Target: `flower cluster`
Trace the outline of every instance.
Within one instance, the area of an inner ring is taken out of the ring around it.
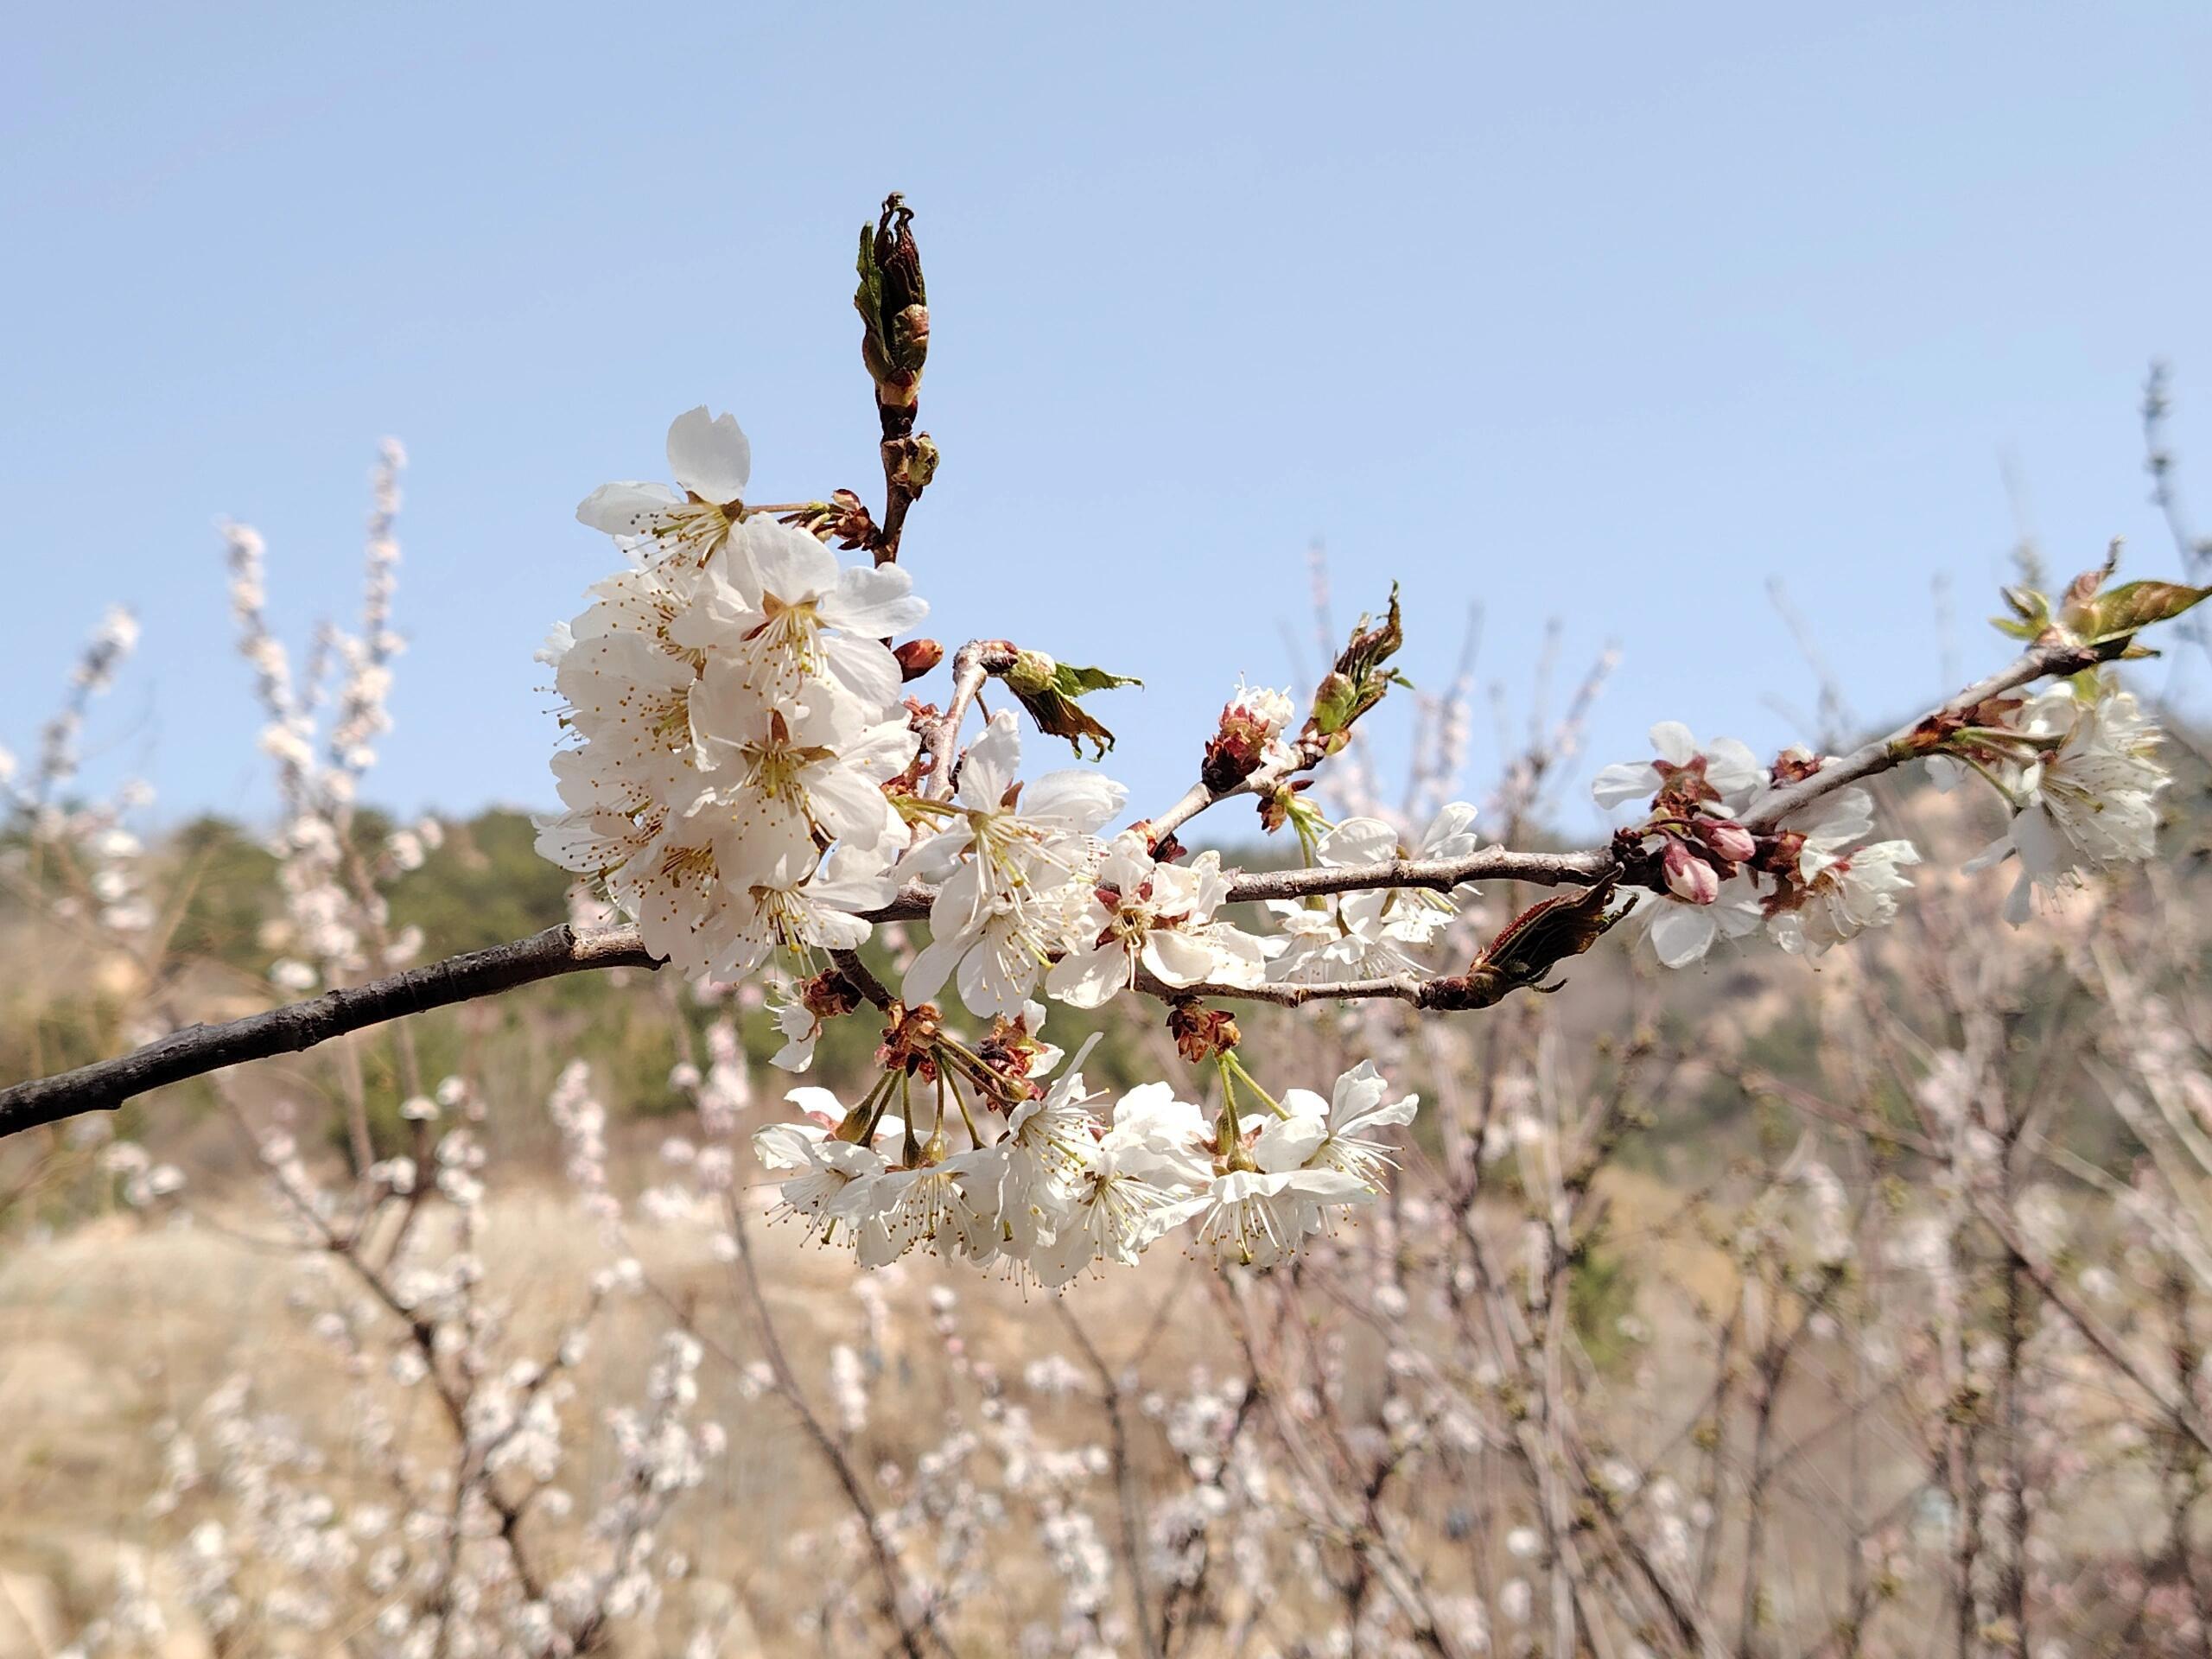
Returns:
[[[1824,761],[1802,749],[1787,750],[1764,767],[1739,741],[1723,737],[1701,748],[1684,725],[1663,721],[1650,729],[1655,760],[1606,766],[1593,779],[1592,795],[1602,807],[1649,798],[1649,815],[1618,838],[1655,865],[1660,889],[1639,906],[1653,953],[1666,966],[1680,967],[1703,958],[1717,941],[1741,939],[1763,930],[1786,951],[1815,955],[1895,918],[1898,894],[1913,885],[1902,870],[1920,861],[1908,840],[1867,841],[1874,828],[1873,802],[1865,790],[1849,785],[1825,793],[1784,826],[1757,833],[1744,823],[1783,789],[1817,773]]]
[[[577,517],[613,537],[626,563],[546,645],[569,743],[553,760],[565,811],[540,823],[539,849],[635,918],[645,949],[702,981],[733,982],[770,968],[780,1066],[805,1071],[828,1022],[874,1002],[887,1020],[873,1086],[851,1107],[823,1090],[797,1091],[805,1117],[759,1138],[788,1212],[877,1267],[923,1246],[1060,1285],[1098,1262],[1124,1262],[1183,1222],[1217,1259],[1266,1263],[1293,1251],[1336,1207],[1370,1198],[1388,1156],[1362,1132],[1406,1120],[1371,1069],[1340,1079],[1333,1103],[1293,1089],[1278,1103],[1243,1070],[1235,1021],[1199,997],[1396,997],[1433,1011],[1480,1009],[1517,990],[1556,988],[1553,972],[1620,918],[1614,895],[1630,890],[1658,960],[1679,967],[1759,932],[1788,953],[1815,956],[1893,919],[1920,855],[1909,840],[1876,838],[1874,799],[1856,780],[1911,758],[1938,757],[1995,782],[2016,815],[1988,859],[2017,856],[2024,874],[2012,904],[2149,850],[2162,772],[2133,698],[2090,674],[2041,694],[1957,703],[1846,762],[1792,748],[1766,765],[1731,738],[1702,745],[1679,723],[1652,728],[1653,759],[1605,767],[1592,784],[1599,804],[1648,804],[1602,855],[1554,859],[1479,849],[1473,806],[1443,800],[1425,829],[1364,810],[1331,823],[1306,791],[1314,767],[1354,747],[1355,722],[1397,683],[1402,610],[1361,620],[1299,721],[1291,696],[1239,681],[1205,747],[1193,789],[1161,817],[1113,829],[1128,792],[1084,766],[1022,778],[1022,721],[1103,753],[1112,738],[1076,701],[1130,681],[1005,641],[976,641],[952,658],[953,694],[943,710],[906,692],[945,658],[934,640],[895,641],[927,615],[888,536],[849,500],[750,505],[752,447],[733,417],[698,407],[669,429],[670,485],[612,483],[583,501]],[[1045,998],[1095,1011],[1132,992],[1160,999],[1182,1057],[1219,1072],[1219,1106],[1211,1119],[1162,1081],[1098,1106],[1075,1071],[1045,1087],[1058,1054],[1037,1039]],[[1264,830],[1294,829],[1305,876],[1255,882],[1175,838],[1190,817],[1240,793],[1257,795]],[[1471,876],[1499,869],[1572,886],[1479,942],[1454,928]],[[2080,654],[2126,648],[2132,629],[2183,602],[2119,588],[2094,604],[2069,598]],[[887,941],[896,996],[857,953],[881,921],[927,916],[927,942]],[[1011,696],[967,742],[962,727],[993,677]],[[965,1041],[945,1021],[947,992],[991,1032]],[[1264,899],[1272,929],[1248,931],[1233,905]],[[874,552],[870,565],[842,564],[827,541]]]
[[[603,486],[579,507],[579,518],[613,535],[630,567],[593,589],[594,603],[550,640],[545,652],[575,745],[555,758],[564,813],[541,826],[540,851],[564,868],[594,877],[639,921],[648,946],[687,972],[736,979],[782,950],[798,958],[858,944],[869,932],[865,913],[888,902],[907,833],[883,785],[912,764],[918,747],[899,696],[903,671],[885,640],[916,625],[927,612],[900,569],[846,567],[811,534],[744,507],[751,448],[732,416],[712,418],[702,406],[677,417],[668,433],[668,460],[679,489],[635,482]]]
[[[781,1176],[779,1214],[798,1220],[823,1242],[854,1249],[862,1266],[881,1267],[918,1248],[984,1264],[1004,1262],[1015,1274],[1055,1288],[1104,1263],[1133,1265],[1146,1248],[1182,1224],[1192,1222],[1195,1244],[1216,1261],[1264,1267],[1293,1253],[1341,1207],[1371,1202],[1393,1158],[1378,1131],[1411,1122],[1419,1097],[1395,1098],[1371,1061],[1340,1076],[1329,1101],[1301,1089],[1269,1097],[1230,1055],[1223,1059],[1224,1109],[1214,1122],[1165,1082],[1140,1084],[1109,1104],[1082,1077],[1088,1045],[1065,1075],[1006,1112],[995,1135],[984,1133],[949,1067],[935,1067],[932,1122],[925,1135],[918,1124],[912,1077],[888,1071],[870,1095],[849,1109],[827,1090],[802,1087],[789,1096],[807,1116],[758,1130],[753,1142],[761,1162]],[[966,1133],[967,1147],[955,1152],[948,1128],[948,1090]],[[1237,1116],[1238,1093],[1267,1117],[1251,1128]]]
[[[1340,895],[1317,895],[1302,900],[1269,900],[1282,935],[1268,966],[1268,977],[1275,982],[1319,984],[1415,972],[1419,965],[1411,954],[1434,944],[1454,915],[1454,905],[1444,896],[1418,889],[1373,888]],[[1453,860],[1476,850],[1475,807],[1456,801],[1442,807],[1414,847],[1404,846],[1390,825],[1377,817],[1346,817],[1318,838],[1314,862],[1323,868],[1354,870],[1405,857],[1421,861]]]
[[[1660,962],[1676,967],[1701,958],[1715,942],[1764,931],[1786,951],[1815,955],[1893,919],[1920,854],[1908,839],[1874,840],[1874,801],[1854,785],[1830,790],[1769,825],[1782,793],[1833,762],[1790,748],[1762,767],[1741,742],[1720,738],[1701,750],[1686,727],[1668,721],[1651,728],[1656,760],[1605,767],[1592,784],[1601,806],[1649,798],[1649,816],[1621,836],[1655,863],[1662,895],[1644,906],[1649,940]],[[2012,860],[2019,869],[2004,914],[2016,926],[2028,918],[2037,893],[2053,897],[2082,885],[2088,875],[2152,856],[2158,824],[2156,800],[2171,779],[2156,753],[2162,734],[2110,674],[2089,672],[2031,695],[1998,696],[1921,723],[1909,746],[1929,755],[1931,780],[1946,790],[1969,775],[1986,780],[2003,798],[2012,816],[2005,833],[1964,868],[1970,872]]]
[[[2061,683],[2031,698],[2004,700],[1976,712],[1987,723],[1962,728],[1936,762],[1938,783],[1948,784],[1964,767],[1986,779],[2003,795],[2013,815],[2005,834],[1967,867],[1974,869],[2016,860],[2019,875],[2005,906],[2007,921],[2017,926],[2029,918],[2037,893],[2053,897],[2081,885],[2088,874],[2152,856],[2158,823],[2156,799],[2171,779],[2156,754],[2162,735],[2132,695],[2105,675]]]

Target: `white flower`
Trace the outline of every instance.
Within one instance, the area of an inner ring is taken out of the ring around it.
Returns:
[[[603,485],[578,505],[576,517],[584,524],[614,537],[626,551],[641,548],[658,556],[678,551],[702,564],[723,544],[741,515],[741,496],[750,480],[750,443],[731,414],[712,418],[703,404],[677,416],[668,431],[667,453],[671,473],[682,493],[653,483],[625,482]]]
[[[2021,710],[2023,728],[2040,735],[2058,734],[2058,742],[2021,775],[2021,805],[2006,834],[1965,867],[1973,871],[2017,855],[2022,872],[2005,905],[2005,918],[2015,926],[2028,919],[2036,890],[2056,894],[2080,883],[2085,873],[2147,859],[2154,850],[2157,823],[2156,798],[2171,779],[2153,753],[2161,737],[2132,695],[2105,681],[2094,702],[2081,703],[2070,685],[2056,688]]]
[[[963,758],[958,787],[946,827],[918,841],[901,868],[901,875],[938,884],[931,914],[931,940],[910,967],[901,990],[909,1005],[930,1000],[955,975],[963,1003],[976,1014],[1005,1014],[1020,1008],[1054,954],[1066,949],[1086,911],[1104,849],[1092,833],[1118,810],[1127,798],[1123,787],[1090,772],[1069,770],[1050,773],[1022,789],[1026,800],[1019,809],[1010,804],[1020,754],[1019,731],[1011,711],[1002,711]]]
[[[779,1185],[779,1200],[772,1214],[777,1218],[795,1217],[814,1230],[834,1219],[833,1207],[854,1185],[874,1178],[884,1172],[884,1158],[873,1147],[834,1139],[813,1125],[775,1124],[756,1132],[753,1142],[757,1154],[767,1167],[790,1169],[797,1172]]]
[[[779,949],[803,960],[816,950],[855,950],[868,938],[872,925],[858,913],[887,906],[898,887],[891,868],[849,847],[836,848],[817,864],[810,844],[782,850],[763,875],[740,889],[724,888],[706,932],[711,955],[706,970],[721,979],[737,979],[753,971]]]
[[[711,970],[721,938],[737,925],[728,916],[734,897],[721,876],[715,827],[696,819],[678,819],[664,824],[605,880],[610,894],[637,920],[645,948],[688,975]],[[811,842],[792,839],[781,850],[784,861],[795,874],[810,870],[815,858]],[[579,841],[576,857],[591,856],[589,847]],[[747,967],[756,967],[767,953],[765,948]],[[541,832],[541,847],[551,831]]]
[[[1043,1096],[1023,1102],[1009,1115],[1007,1135],[996,1146],[1004,1155],[997,1214],[1007,1236],[1009,1255],[1027,1258],[1040,1240],[1052,1236],[1073,1194],[1097,1156],[1098,1141],[1080,1065],[1097,1038],[1094,1034],[1067,1072]]]
[[[1128,831],[1111,842],[1079,925],[1080,944],[1055,965],[1046,980],[1049,994],[1073,1006],[1095,1008],[1132,984],[1140,966],[1166,984],[1182,986],[1206,983],[1250,988],[1262,982],[1266,957],[1260,941],[1211,918],[1230,887],[1216,852],[1201,853],[1188,867],[1154,862],[1141,832]]]
[[[1289,1151],[1302,1144],[1305,1149],[1300,1162],[1306,1167],[1335,1169],[1351,1175],[1370,1189],[1380,1189],[1386,1171],[1395,1166],[1389,1143],[1370,1138],[1375,1130],[1411,1123],[1420,1103],[1418,1094],[1386,1102],[1390,1088],[1370,1059],[1340,1075],[1327,1103],[1308,1090],[1287,1090],[1281,1103],[1291,1116],[1263,1128],[1262,1140],[1278,1134]]]
[[[576,873],[605,878],[651,845],[669,816],[664,801],[655,793],[598,765],[600,757],[588,748],[556,751],[551,763],[558,792],[568,810],[556,816],[535,819],[537,852],[550,861]]]
[[[1892,839],[1827,857],[1808,883],[1806,902],[1802,909],[1777,914],[1769,922],[1770,932],[1783,950],[1817,955],[1834,944],[1848,941],[1868,928],[1886,925],[1896,918],[1899,894],[1914,885],[1898,867],[1919,864],[1921,857],[1910,840]]]
[[[912,594],[912,575],[899,565],[842,567],[835,554],[806,531],[764,518],[749,518],[708,568],[697,602],[671,626],[677,642],[737,664],[745,677],[773,703],[791,700],[808,680],[831,680],[871,709],[886,709],[899,702],[902,671],[883,640],[917,625],[928,613],[926,603]]]
[[[1198,1201],[1185,1189],[1206,1184],[1209,1170],[1196,1154],[1163,1153],[1138,1123],[1122,1123],[1118,1108],[1116,1124],[1097,1144],[1069,1196],[1052,1236],[1033,1249],[1028,1264],[1041,1284],[1056,1289],[1098,1261],[1133,1266],[1142,1250],[1191,1213]],[[1166,1093],[1167,1084],[1145,1085]]]
[[[1840,789],[1821,798],[1806,816],[1788,825],[1789,831],[1803,836],[1798,861],[1800,878],[1809,884],[1844,856],[1845,850],[1872,831],[1874,821],[1873,802],[1866,791],[1855,786]]]
[[[568,705],[567,724],[587,741],[579,766],[601,796],[622,795],[664,802],[681,792],[693,757],[690,702],[697,671],[689,657],[675,653],[659,639],[625,628],[579,639],[564,657],[556,676],[556,690]]]
[[[1363,1182],[1340,1170],[1293,1167],[1285,1170],[1238,1169],[1217,1176],[1199,1201],[1195,1236],[1219,1264],[1232,1262],[1255,1267],[1267,1267],[1294,1253],[1306,1235],[1319,1224],[1322,1205],[1367,1202],[1375,1195]]]
[[[1268,900],[1282,936],[1267,975],[1274,982],[1319,983],[1416,973],[1420,967],[1409,952],[1427,948],[1449,925],[1457,910],[1452,899],[1427,889],[1372,888],[1317,900]],[[1440,808],[1416,846],[1406,847],[1389,823],[1373,817],[1346,818],[1319,839],[1314,853],[1325,868],[1359,868],[1404,858],[1425,862],[1463,859],[1478,847],[1475,806],[1456,801]],[[1454,890],[1462,896],[1474,893],[1471,885]]]
[[[979,1148],[914,1168],[890,1169],[853,1184],[833,1201],[830,1213],[857,1229],[856,1249],[861,1267],[884,1267],[919,1245],[931,1251],[988,1258],[997,1248],[997,1217],[993,1201],[1001,1160],[995,1148]]]
[[[1664,895],[1641,894],[1636,906],[1637,914],[1646,919],[1646,935],[1657,959],[1666,967],[1679,968],[1703,958],[1718,938],[1739,938],[1757,931],[1764,915],[1757,891],[1749,876],[1738,875],[1719,883],[1713,903],[1703,905],[1687,903]]]
[[[1614,764],[1603,768],[1593,779],[1591,791],[1599,805],[1608,808],[1633,800],[1650,798],[1663,791],[1684,793],[1731,816],[1766,779],[1750,748],[1736,739],[1719,738],[1700,752],[1688,728],[1676,721],[1662,721],[1650,728],[1649,737],[1658,758],[1649,762]]]
[[[738,664],[717,660],[691,687],[690,721],[701,760],[714,769],[699,779],[700,796],[679,810],[709,810],[728,834],[734,859],[754,843],[763,851],[759,860],[734,863],[728,872],[733,880],[747,879],[791,837],[816,830],[887,863],[904,848],[904,826],[881,785],[912,760],[918,741],[904,717],[872,723],[859,705],[819,683],[805,689],[804,702],[772,702],[745,678]]]

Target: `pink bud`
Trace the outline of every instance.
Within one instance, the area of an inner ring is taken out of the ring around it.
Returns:
[[[1700,836],[1714,853],[1731,862],[1743,863],[1756,856],[1757,844],[1753,836],[1741,825],[1731,820],[1706,818],[1699,821],[1696,827]]]
[[[1710,905],[1718,898],[1719,879],[1711,866],[1693,854],[1681,841],[1669,840],[1662,860],[1666,884],[1670,893],[1681,900],[1695,905]]]

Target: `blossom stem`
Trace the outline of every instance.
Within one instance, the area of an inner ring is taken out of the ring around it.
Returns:
[[[1269,1109],[1277,1118],[1287,1121],[1293,1115],[1253,1078],[1233,1051],[1227,1051],[1221,1057],[1225,1065],[1232,1070],[1239,1080]]]
[[[891,1091],[894,1074],[887,1071],[872,1089],[863,1103],[867,1114],[864,1130],[857,1138],[857,1144],[865,1146],[872,1143]]]
[[[1216,1058],[1223,1090],[1223,1105],[1217,1125],[1217,1148],[1218,1155],[1225,1159],[1231,1158],[1238,1148],[1241,1136],[1236,1107],[1235,1087],[1228,1056],[1225,1052]]]
[[[2003,798],[2010,810],[2016,815],[2022,810],[2022,802],[2006,785],[1980,762],[1964,753],[1954,753],[1950,757],[1979,776]]]
[[[985,1144],[979,1132],[965,1096],[952,1072],[940,1068],[940,1088],[950,1086],[953,1098],[975,1147],[981,1149]],[[942,1116],[942,1099],[940,1099],[940,1120]]]

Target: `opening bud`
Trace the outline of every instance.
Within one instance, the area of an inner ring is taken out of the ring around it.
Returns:
[[[902,681],[910,683],[928,674],[942,662],[944,654],[942,645],[933,639],[920,639],[906,642],[894,649],[893,654],[900,666]]]
[[[1757,842],[1752,835],[1740,824],[1731,820],[1704,818],[1696,821],[1695,831],[1707,846],[1718,856],[1733,863],[1747,862],[1755,857],[1758,850]]]
[[[1675,897],[1688,903],[1700,906],[1712,904],[1718,899],[1719,879],[1713,868],[1680,840],[1669,840],[1662,856],[1666,887]]]

